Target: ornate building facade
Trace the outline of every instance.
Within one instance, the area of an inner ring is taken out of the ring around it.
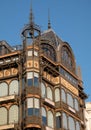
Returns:
[[[22,45],[18,46],[12,47],[5,41],[0,41],[0,130],[85,130],[84,117],[84,113],[83,115],[85,104],[85,100],[87,96],[84,92],[81,77],[79,71],[76,66],[75,59],[72,49],[68,43],[63,41],[57,36],[53,30],[50,25],[50,20],[48,26],[48,30],[41,33],[39,26],[34,23],[31,9],[30,18],[30,23],[25,26],[22,32]]]

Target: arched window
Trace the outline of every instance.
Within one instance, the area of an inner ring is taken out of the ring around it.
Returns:
[[[76,130],[80,130],[80,124],[77,120],[76,123]]]
[[[8,84],[4,82],[2,83],[0,83],[0,97],[5,96],[9,95],[8,94]]]
[[[75,123],[73,118],[71,117],[69,117],[69,130],[75,130]]]
[[[46,87],[44,83],[41,83],[41,95],[42,97],[46,97]]]
[[[46,43],[42,43],[41,46],[42,51],[43,49],[44,55],[45,55],[49,58],[54,61],[56,61],[56,53],[53,47],[50,45]]]
[[[58,112],[56,114],[56,128],[59,129],[62,127],[61,122],[62,124],[61,118],[62,120],[61,115],[61,114],[62,113]]]
[[[66,93],[63,88],[61,91],[61,97],[63,102],[66,103]]]
[[[52,128],[54,128],[54,124],[53,113],[50,111],[48,111],[48,126]]]
[[[1,107],[0,110],[0,125],[6,125],[7,123],[7,109],[5,107]]]
[[[73,108],[74,106],[73,102],[73,98],[71,94],[67,93],[67,104],[71,107]]]
[[[60,92],[59,88],[56,88],[55,91],[55,102],[60,101]]]
[[[73,71],[74,67],[73,69],[73,61],[71,51],[65,46],[63,46],[62,49],[62,58],[61,56],[62,63],[64,66]]]
[[[47,125],[47,116],[46,111],[44,107],[42,107],[42,123],[45,125]]]
[[[19,91],[19,84],[18,80],[14,80],[10,82],[9,87],[9,95],[16,94],[18,95]]]
[[[51,100],[53,100],[52,89],[49,87],[47,87],[47,98]]]
[[[79,111],[79,107],[78,100],[76,99],[74,99],[75,110],[78,111]]]
[[[63,113],[63,128],[68,129],[67,122],[67,117],[66,113]]]
[[[18,120],[19,116],[18,118],[19,114],[19,109],[17,105],[12,105],[9,110],[9,123],[17,123],[19,119]]]

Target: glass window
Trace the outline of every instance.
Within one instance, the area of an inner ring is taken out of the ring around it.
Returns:
[[[8,84],[4,82],[2,83],[0,83],[0,97],[5,96],[9,95],[8,94]]]
[[[74,119],[71,117],[69,117],[69,130],[75,130],[75,126]]]
[[[35,111],[34,112],[36,116],[39,116],[39,99],[38,98],[34,98],[34,107]]]
[[[9,95],[16,94],[18,95],[19,91],[19,84],[18,80],[14,80],[10,82],[12,83],[9,84]]]
[[[50,45],[46,43],[42,43],[41,46],[42,49],[44,53],[44,55],[51,59],[51,60],[56,61],[56,53],[54,48]]]
[[[37,56],[38,56],[38,52],[36,51],[34,51],[34,55]]]
[[[56,88],[55,91],[55,102],[60,101],[60,92],[59,88]]]
[[[9,112],[9,123],[17,123],[18,122],[18,118],[19,114],[18,107],[17,105],[14,105],[10,107]]]
[[[39,77],[38,73],[34,72],[35,73],[31,72],[28,72],[27,75],[27,82],[28,86],[31,86],[29,87],[33,86],[38,87],[39,85]],[[34,77],[34,78],[33,79],[33,77]]]
[[[73,61],[71,51],[65,46],[63,46],[62,49],[62,63],[69,69],[73,71],[74,67],[73,69]]]
[[[66,94],[64,90],[62,88],[61,93],[61,97],[63,102],[66,103]]]
[[[74,105],[73,102],[73,98],[71,94],[67,93],[67,101],[68,105],[72,107],[73,109]]]
[[[47,98],[51,100],[53,100],[52,89],[49,87],[47,87]]]
[[[75,110],[79,111],[79,109],[78,100],[76,99],[74,99],[75,109]]]
[[[28,56],[32,56],[32,50],[29,50],[28,52]]]
[[[0,110],[0,125],[4,125],[7,124],[7,109],[5,107],[1,107]]]
[[[66,113],[63,113],[63,128],[68,129],[67,122],[67,117]]]
[[[38,73],[34,72],[34,86],[37,87],[39,86],[39,82],[38,81],[39,77]]]
[[[28,114],[29,116],[34,115],[39,116],[39,99],[37,98],[28,98],[27,101]]]
[[[28,72],[27,75],[27,84],[29,87],[33,86],[33,72]]]
[[[56,128],[59,129],[62,127],[61,124],[61,114],[62,113],[58,112],[56,114]]]
[[[50,111],[48,111],[48,126],[52,128],[54,128],[54,124],[53,126],[54,122],[53,119],[54,121],[53,117],[53,113]]]
[[[46,87],[44,83],[41,83],[41,95],[42,97],[46,97]]]
[[[42,107],[42,123],[45,125],[47,125],[47,122],[46,111],[44,107]]]
[[[76,130],[80,130],[80,124],[77,120],[76,123]]]

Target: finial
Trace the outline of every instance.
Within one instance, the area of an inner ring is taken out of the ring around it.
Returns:
[[[50,12],[48,8],[48,29],[52,28],[51,27],[50,18]]]
[[[30,24],[31,26],[34,22],[34,20],[32,8],[32,0],[31,0],[31,4],[30,11]]]

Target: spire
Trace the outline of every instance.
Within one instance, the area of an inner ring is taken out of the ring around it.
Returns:
[[[51,27],[50,18],[50,12],[48,8],[48,29],[52,28]]]
[[[34,20],[32,8],[32,0],[31,0],[31,4],[30,11],[30,25],[33,25],[34,24]]]

